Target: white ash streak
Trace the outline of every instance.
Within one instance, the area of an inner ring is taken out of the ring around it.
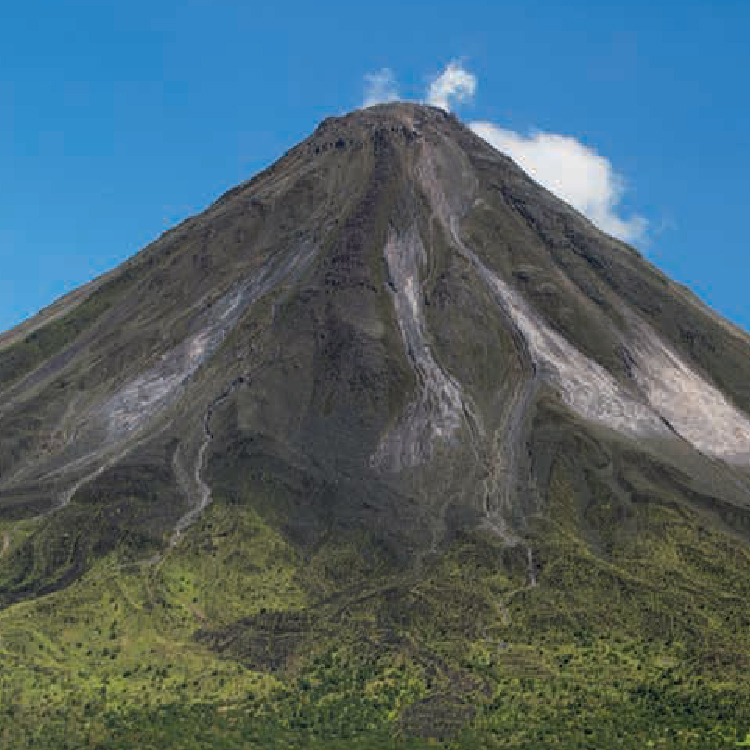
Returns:
[[[237,320],[240,310],[257,296],[252,284],[250,288],[228,294],[211,308],[211,319],[203,330],[191,337],[163,356],[157,365],[122,388],[103,408],[108,418],[109,433],[113,435],[130,432],[137,428],[157,411],[169,403],[180,387],[220,345]]]
[[[270,272],[260,272],[258,276],[238,290],[229,293],[213,305],[205,316],[207,320],[202,329],[163,356],[158,364],[136,378],[119,390],[101,409],[100,413],[107,423],[109,437],[115,437],[133,432],[173,401],[190,378],[198,369],[220,346],[237,323],[244,310],[269,291],[293,271],[303,269],[312,256],[310,249],[305,248],[290,260]]]
[[[471,261],[493,293],[498,304],[511,319],[524,339],[539,376],[555,384],[563,401],[569,408],[583,417],[631,435],[669,434],[669,428],[661,417],[653,408],[625,389],[606,369],[583,354],[535,313],[520,295],[482,263],[475,253],[462,242],[458,227],[458,207],[451,204],[451,196],[447,195],[439,178],[435,163],[438,156],[427,150],[419,163],[418,176],[429,198],[435,214],[451,237],[456,248]]]
[[[497,292],[498,299],[523,334],[533,358],[558,388],[565,404],[581,416],[632,436],[665,435],[674,432],[702,453],[731,463],[750,464],[750,420],[688,364],[647,325],[634,317],[631,321],[635,335],[627,344],[634,361],[633,372],[636,390],[629,392],[605,369],[582,353],[534,314],[523,298],[484,266],[479,264],[481,274]]]
[[[750,464],[750,420],[727,400],[725,396],[692,368],[647,325],[639,321],[633,324],[638,336],[630,346],[636,363],[634,375],[650,404],[667,420],[674,431],[700,451],[731,463]]]
[[[189,379],[218,349],[248,307],[279,284],[303,273],[314,256],[316,247],[306,243],[281,263],[263,269],[252,279],[233,291],[228,293],[203,313],[203,326],[198,332],[163,356],[158,364],[130,381],[108,400],[93,407],[73,432],[68,449],[85,440],[91,447],[82,454],[68,461],[52,474],[69,473],[73,467],[96,467],[62,494],[60,502],[53,510],[63,507],[81,487],[97,478],[104,471],[119,461],[142,440],[149,436],[145,428],[183,393]]]
[[[562,336],[553,330],[537,315],[533,312],[521,296],[476,259],[480,273],[493,291],[499,303],[514,322],[526,341],[530,353],[540,373],[555,385],[564,403],[573,411],[585,418],[633,436],[652,434],[669,434],[669,428],[655,409],[629,392],[603,367],[582,353]]]
[[[449,440],[459,429],[470,410],[464,399],[460,385],[439,366],[430,349],[424,323],[419,275],[419,263],[425,259],[425,251],[416,228],[412,227],[407,233],[401,236],[392,231],[388,239],[384,252],[389,271],[394,306],[403,341],[419,382],[419,395],[409,406],[397,425],[386,434],[372,460],[373,464],[395,471],[414,466],[430,458],[437,440]]]

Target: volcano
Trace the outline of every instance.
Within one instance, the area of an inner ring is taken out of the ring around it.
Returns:
[[[63,728],[72,746],[247,747],[420,747],[422,742],[488,747],[731,747],[750,727],[750,604],[750,338],[627,245],[611,237],[529,178],[516,164],[441,109],[395,102],[328,119],[276,163],[164,235],[125,263],[0,336],[0,687],[11,710],[0,731],[15,747],[51,747]]]

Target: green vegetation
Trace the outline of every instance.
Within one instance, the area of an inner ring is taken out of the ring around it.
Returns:
[[[135,560],[113,553],[97,561],[81,580],[54,594],[17,604],[0,613],[0,745],[21,748],[245,748],[425,748],[439,745],[452,748],[727,748],[739,745],[750,727],[749,554],[744,543],[707,527],[698,514],[655,504],[636,509],[641,535],[630,543],[616,540],[610,560],[594,555],[570,522],[569,470],[560,461],[552,477],[555,501],[548,521],[538,521],[531,534],[538,570],[538,586],[528,585],[525,550],[504,548],[494,536],[482,532],[459,538],[444,554],[427,557],[421,571],[383,567],[365,573],[357,562],[368,543],[366,535],[323,548],[305,560],[249,508],[218,502],[164,559]],[[345,587],[332,576],[349,562],[353,567]],[[608,503],[591,510],[605,515]]]

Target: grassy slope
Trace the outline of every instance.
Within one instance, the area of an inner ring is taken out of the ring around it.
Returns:
[[[750,727],[750,688],[745,680],[750,657],[747,596],[750,556],[744,543],[710,528],[696,512],[653,500],[635,508],[638,536],[613,534],[607,555],[595,555],[574,519],[583,512],[602,529],[622,528],[604,522],[613,505],[604,493],[582,510],[573,489],[575,469],[563,456],[552,471],[550,516],[530,530],[539,570],[537,587],[527,585],[525,551],[503,549],[495,538],[481,534],[459,538],[444,554],[425,560],[421,571],[361,566],[366,535],[321,548],[305,561],[248,507],[216,503],[179,546],[158,563],[122,566],[116,552],[96,563],[83,579],[62,591],[13,606],[0,613],[0,745],[18,747],[72,747],[247,747],[253,737],[263,747],[352,747],[391,747],[423,747],[444,741],[454,747],[562,748],[732,747]],[[342,568],[351,571],[345,582],[333,577]]]

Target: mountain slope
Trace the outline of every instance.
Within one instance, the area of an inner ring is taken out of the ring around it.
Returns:
[[[657,738],[674,747],[720,746],[748,729],[741,673],[750,653],[747,641],[750,510],[750,340],[629,248],[599,231],[453,118],[437,109],[395,103],[330,119],[268,170],[234,189],[117,269],[0,339],[0,627],[15,726],[5,736],[43,743],[64,727],[75,742],[100,742],[109,731],[132,745],[136,726],[160,747],[162,726],[211,746],[217,739],[194,730],[210,714],[227,746],[268,726],[264,743],[375,742],[396,733],[404,746],[424,738],[525,748],[557,739],[571,747],[639,746]],[[50,709],[40,726],[25,717],[42,694]]]

